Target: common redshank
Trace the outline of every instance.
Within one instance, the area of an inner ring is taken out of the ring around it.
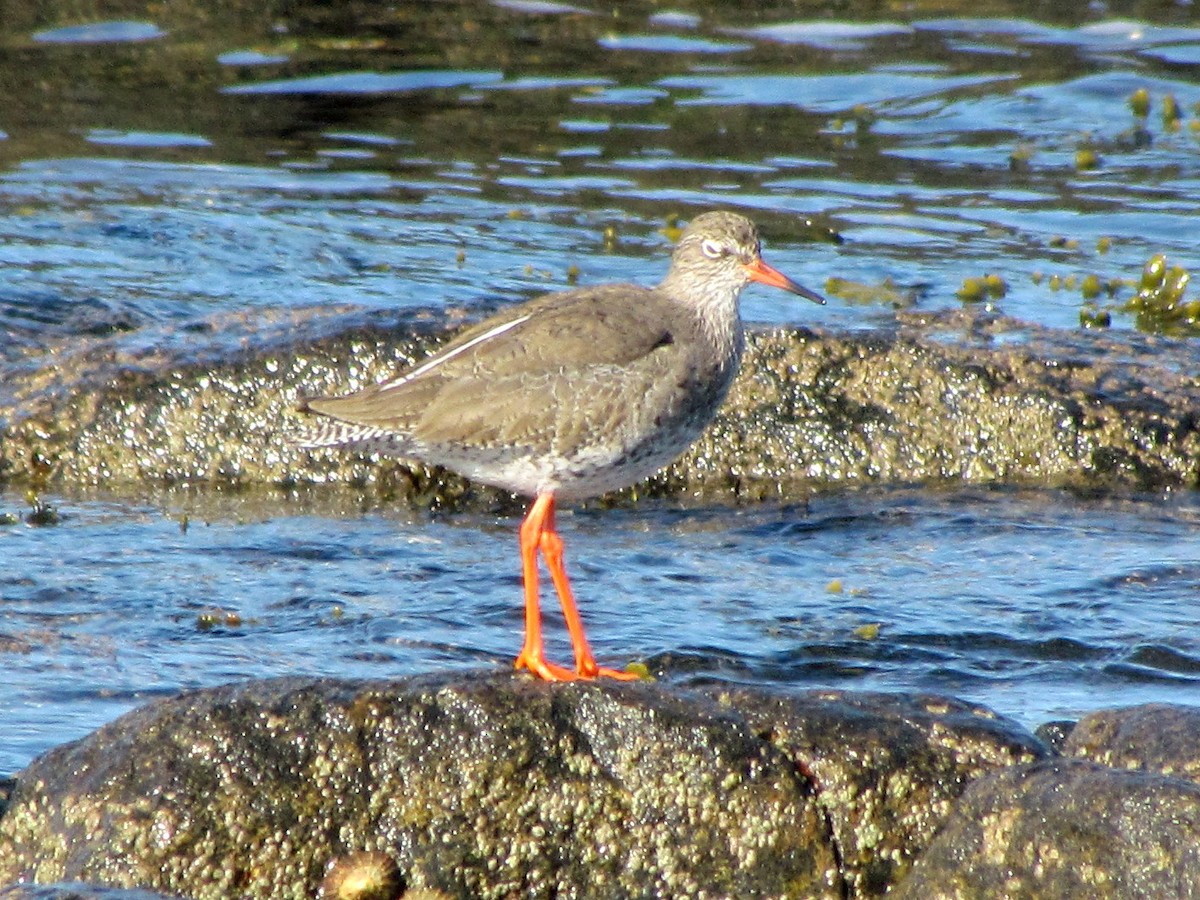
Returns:
[[[755,224],[740,215],[719,210],[698,216],[681,234],[665,279],[654,289],[619,283],[544,295],[491,317],[467,331],[426,360],[387,381],[346,396],[308,399],[300,409],[326,417],[302,438],[306,447],[345,446],[439,465],[486,484],[535,498],[519,531],[525,605],[525,640],[514,664],[550,681],[606,676],[628,680],[633,674],[596,665],[563,564],[563,543],[555,527],[555,501],[585,499],[633,485],[671,462],[692,444],[714,416],[738,370],[745,342],[738,297],[752,280],[822,303],[824,299],[763,262]],[[551,663],[544,656],[539,600],[538,552],[543,557],[559,599],[575,654],[574,670]]]

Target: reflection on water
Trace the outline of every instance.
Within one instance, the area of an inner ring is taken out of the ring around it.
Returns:
[[[762,222],[774,259],[802,282],[821,285],[830,274],[873,284],[889,277],[921,308],[954,307],[963,278],[997,271],[1009,288],[993,305],[1017,317],[1055,326],[1078,327],[1081,275],[1131,279],[1155,251],[1192,265],[1191,224],[1200,169],[1195,120],[1200,91],[1187,62],[1200,53],[1200,27],[1099,18],[1094,10],[1075,22],[945,17],[881,22],[796,20],[792,8],[759,8],[753,22],[719,7],[702,14],[625,15],[614,22],[569,5],[481,4],[339,16],[300,4],[288,20],[190,21],[31,22],[9,38],[9,94],[0,159],[0,262],[12,275],[0,289],[0,321],[25,332],[30,318],[87,330],[105,322],[99,313],[80,323],[55,308],[89,301],[120,327],[207,314],[215,307],[332,304],[435,306],[523,296],[565,284],[573,265],[585,282],[658,278],[666,241],[657,231],[668,217],[722,204],[746,209]],[[823,312],[821,323],[854,328],[888,321],[893,310],[856,307]],[[750,292],[749,318],[777,322],[805,314]],[[802,220],[815,214],[847,238],[842,246],[820,243]],[[1135,117],[1128,99],[1140,87],[1152,97],[1149,116]],[[1080,148],[1096,151],[1098,166],[1079,166]],[[1162,118],[1169,96],[1177,103],[1178,119]],[[1118,311],[1115,326],[1132,328],[1132,318]]]
[[[940,496],[901,491],[814,498],[810,507],[686,508],[664,504],[612,509],[589,508],[562,516],[569,561],[597,655],[618,664],[641,658],[661,677],[681,684],[716,679],[787,686],[941,691],[980,701],[1032,725],[1105,706],[1154,700],[1194,702],[1200,697],[1200,636],[1195,627],[1195,599],[1200,593],[1200,506],[1188,499],[1082,500],[1058,493],[975,492]],[[55,527],[0,527],[0,649],[7,674],[0,771],[12,770],[49,746],[80,735],[148,697],[244,678],[299,674],[380,677],[435,670],[509,666],[520,643],[521,607],[515,537],[517,519],[465,514],[437,519],[387,509],[348,519],[281,513],[287,506],[208,498],[185,519],[193,499],[172,497],[141,505],[47,497],[66,517]],[[568,646],[551,599],[545,609],[553,650],[568,660]],[[20,497],[1,494],[6,511],[19,511]]]

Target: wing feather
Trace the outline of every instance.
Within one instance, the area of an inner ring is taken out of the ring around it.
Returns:
[[[657,293],[630,285],[615,285],[550,295],[487,320],[467,331],[427,360],[391,380],[344,397],[311,399],[307,408],[343,422],[404,434],[420,446],[499,447],[523,445],[549,449],[577,444],[585,430],[621,429],[641,398],[630,395],[630,385],[652,386],[671,378],[678,351],[672,329],[677,319],[674,308]]]

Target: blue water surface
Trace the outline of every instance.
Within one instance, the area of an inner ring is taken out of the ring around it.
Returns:
[[[1200,503],[1196,496],[1082,499],[1056,492],[969,491],[938,495],[904,490],[815,497],[809,506],[693,507],[661,501],[611,509],[590,507],[560,515],[571,573],[597,656],[610,664],[643,661],[658,678],[681,684],[717,680],[795,690],[818,686],[948,693],[984,703],[1031,726],[1107,706],[1154,701],[1200,703],[1200,637],[1194,617],[1200,590]],[[515,533],[519,518],[463,513],[438,517],[387,507],[349,518],[286,513],[240,500],[164,498],[137,503],[45,497],[65,518],[57,525],[38,527],[22,522],[0,527],[0,638],[7,688],[0,702],[0,771],[12,771],[55,744],[78,737],[148,698],[247,678],[298,675],[389,677],[419,672],[501,670],[510,666],[521,641],[522,611]],[[567,663],[570,652],[549,585],[544,607],[552,655]],[[4,509],[23,516],[21,496],[0,494]]]

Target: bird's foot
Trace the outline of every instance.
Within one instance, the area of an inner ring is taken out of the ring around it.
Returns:
[[[597,665],[594,661],[587,661],[576,670],[577,677],[589,679],[601,677],[627,681],[637,680],[641,677],[635,673]]]
[[[514,662],[514,669],[526,669],[538,677],[546,681],[568,681],[577,680],[580,676],[574,671],[549,662],[540,656],[523,651]]]
[[[592,680],[599,677],[604,677],[619,680],[637,680],[640,676],[633,673],[600,666],[591,660],[586,660],[574,670],[551,663],[539,655],[529,653],[523,650],[514,663],[514,668],[527,670],[546,681],[561,681]]]

